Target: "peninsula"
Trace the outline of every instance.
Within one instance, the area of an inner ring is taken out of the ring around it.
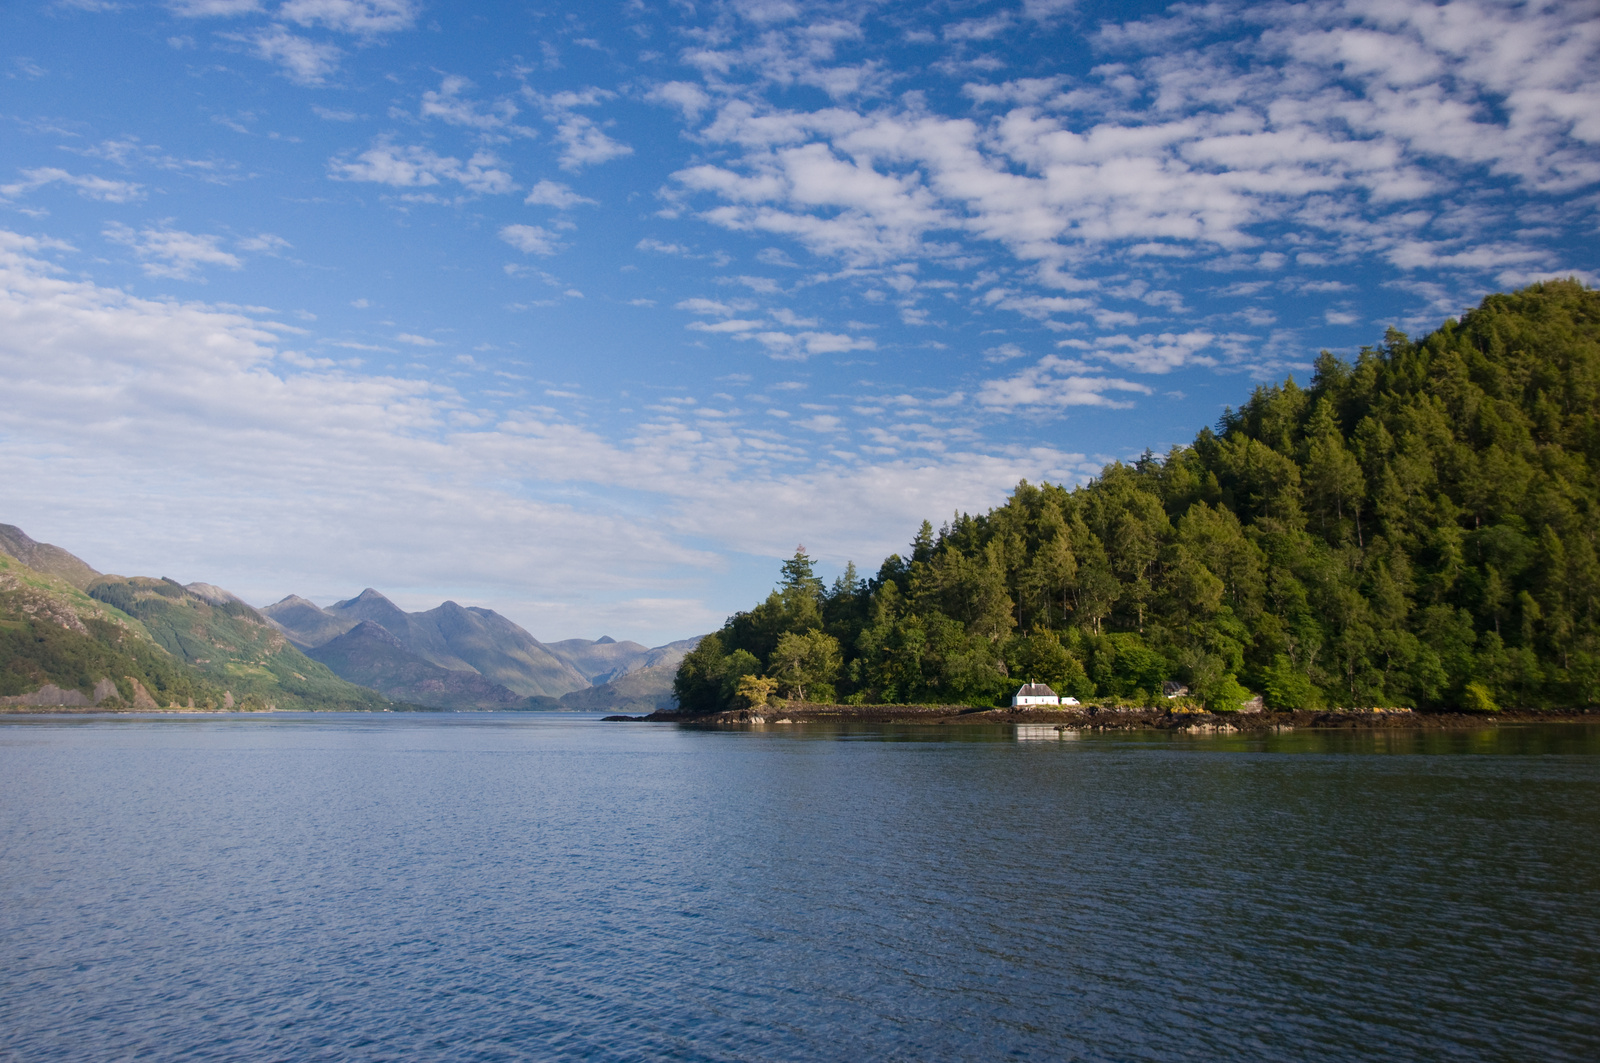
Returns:
[[[867,579],[852,566],[826,587],[802,546],[783,566],[779,584],[763,602],[736,614],[685,658],[674,681],[680,710],[654,719],[1001,719],[1061,718],[1061,709],[1004,709],[1021,683],[1038,680],[1086,706],[1068,715],[1097,727],[1114,720],[1187,727],[1200,715],[1261,727],[1277,716],[1393,724],[1431,714],[1588,713],[1600,698],[1600,294],[1572,280],[1496,295],[1417,342],[1394,330],[1351,363],[1323,352],[1308,383],[1265,384],[1186,446],[1110,465],[1082,488],[1021,482],[1005,504],[980,515],[957,513],[937,531],[925,520],[906,556],[892,555]]]

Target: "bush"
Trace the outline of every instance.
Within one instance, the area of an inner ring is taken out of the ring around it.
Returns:
[[[1269,707],[1277,711],[1305,711],[1319,709],[1322,704],[1321,692],[1306,673],[1295,667],[1286,655],[1275,656],[1273,666],[1262,674],[1265,700]]]
[[[1208,711],[1215,713],[1237,713],[1245,703],[1255,696],[1252,692],[1242,686],[1232,674],[1228,673],[1218,680],[1207,685],[1206,689],[1197,692],[1203,701]]]
[[[753,674],[745,674],[738,678],[735,688],[734,707],[755,708],[765,706],[777,689],[778,683],[776,679]]]
[[[1462,711],[1477,713],[1495,713],[1501,710],[1495,702],[1490,691],[1484,684],[1477,682],[1471,682],[1466,685],[1463,691],[1462,702]]]

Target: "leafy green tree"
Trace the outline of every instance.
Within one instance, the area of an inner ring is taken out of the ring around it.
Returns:
[[[813,630],[803,633],[786,632],[780,638],[768,666],[768,674],[777,681],[780,692],[794,700],[807,701],[808,692],[812,700],[828,701],[834,697],[833,685],[842,668],[842,657],[838,640],[819,630]]]
[[[1058,634],[1052,630],[1046,629],[1030,635],[1014,637],[1007,642],[1004,658],[1011,686],[1028,681],[1044,682],[1059,694],[1084,700],[1093,697],[1094,689],[1081,662],[1062,645]]]
[[[766,705],[778,687],[778,681],[772,678],[753,674],[740,675],[735,685],[733,707],[758,708]]]
[[[686,712],[707,713],[718,711],[721,707],[721,694],[724,661],[726,656],[721,638],[715,633],[702,638],[695,648],[684,657],[674,677],[673,691],[679,709]]]

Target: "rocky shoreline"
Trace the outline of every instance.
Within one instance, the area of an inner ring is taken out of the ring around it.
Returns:
[[[1489,727],[1505,723],[1558,722],[1600,722],[1600,710],[1557,711],[1508,710],[1492,714],[1453,712],[1421,713],[1406,709],[1334,710],[1310,712],[1245,712],[1224,714],[1089,705],[1067,709],[1033,707],[988,709],[948,705],[841,705],[793,703],[785,705],[708,714],[661,710],[643,716],[613,715],[603,719],[618,722],[668,722],[699,727],[740,727],[826,723],[906,723],[948,726],[1039,725],[1090,731],[1153,730],[1224,733],[1276,731],[1295,728],[1390,729],[1448,729]]]

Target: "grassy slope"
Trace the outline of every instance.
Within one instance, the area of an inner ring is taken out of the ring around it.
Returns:
[[[282,709],[336,709],[377,710],[391,707],[389,700],[376,692],[340,679],[327,667],[305,656],[253,609],[239,602],[215,606],[168,579],[105,577],[89,587],[91,596],[138,619],[163,648],[216,686],[227,689],[241,702]]]
[[[135,691],[129,678],[137,680],[160,704],[222,705],[224,689],[171,656],[140,622],[115,607],[96,600],[59,577],[31,569],[10,556],[0,555],[0,697],[31,692],[48,683],[90,694],[98,679],[112,678],[124,705],[132,705]]]

